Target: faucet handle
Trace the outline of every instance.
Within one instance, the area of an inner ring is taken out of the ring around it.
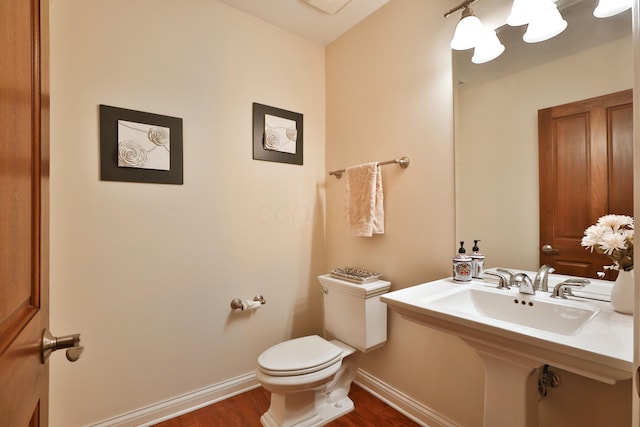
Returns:
[[[508,284],[509,286],[513,286],[514,284],[514,280],[515,273],[512,271],[507,269],[501,268],[497,268],[496,270],[497,272],[502,273],[508,276]]]
[[[485,271],[484,274],[490,276],[497,277],[498,279],[498,284],[497,289],[507,289],[508,291],[510,284],[506,277],[502,274],[490,271]]]
[[[555,286],[551,295],[552,299],[553,298],[567,299],[567,295],[573,295],[570,287],[583,287],[591,282],[587,279],[568,279],[560,283]]]

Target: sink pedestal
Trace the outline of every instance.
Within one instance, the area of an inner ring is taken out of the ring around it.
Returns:
[[[513,358],[512,355],[499,354],[479,348],[478,343],[469,342],[483,361],[485,372],[484,416],[483,423],[485,427],[538,427],[537,373],[540,363],[525,357],[521,358]]]
[[[472,347],[481,358],[485,371],[484,427],[538,427],[537,370],[545,364],[609,384],[631,378],[634,371],[633,360],[633,317],[615,313],[608,302],[596,300],[554,300],[545,292],[522,296],[517,290],[496,290],[494,284],[476,280],[462,286],[446,278],[381,295],[380,299],[405,318],[459,337]]]

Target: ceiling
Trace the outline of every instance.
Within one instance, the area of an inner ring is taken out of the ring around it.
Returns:
[[[309,5],[303,0],[218,0],[223,3],[270,23],[287,31],[298,35],[306,39],[324,46],[331,42],[389,1],[390,0],[352,0],[334,15],[327,14]]]

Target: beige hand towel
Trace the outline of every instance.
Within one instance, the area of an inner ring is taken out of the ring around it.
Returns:
[[[349,235],[370,237],[374,234],[384,234],[384,219],[383,198],[382,177],[381,170],[377,162],[346,168],[345,211]]]

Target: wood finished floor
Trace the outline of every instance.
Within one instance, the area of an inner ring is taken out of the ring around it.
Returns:
[[[154,425],[157,427],[261,427],[260,416],[268,409],[270,401],[270,394],[261,387],[170,420]],[[361,388],[353,383],[349,396],[353,400],[355,407],[354,411],[328,424],[329,427],[377,427],[381,426],[390,427],[410,427],[419,425]]]

